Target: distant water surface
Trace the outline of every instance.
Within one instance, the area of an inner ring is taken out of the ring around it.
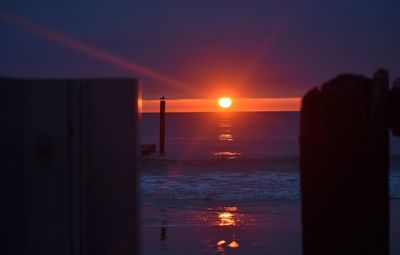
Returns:
[[[278,113],[268,112],[246,113],[238,113],[223,112],[219,113],[166,113],[166,156],[170,158],[191,159],[232,158],[248,158],[275,157],[298,156],[298,129],[299,114],[295,112],[282,112]],[[158,144],[159,134],[159,118],[158,114],[143,114],[142,143],[149,143]]]
[[[248,200],[290,200],[299,199],[300,195],[299,186],[299,168],[298,164],[299,154],[298,138],[299,134],[299,112],[275,112],[235,113],[224,112],[220,113],[166,113],[166,156],[160,157],[156,154],[144,160],[145,171],[142,177],[142,191],[145,196],[157,194],[162,197],[178,199]],[[392,171],[390,177],[390,192],[391,198],[400,198],[400,139],[391,137],[391,147]],[[158,144],[159,138],[159,115],[155,113],[142,115],[142,143]],[[231,192],[226,192],[228,188],[233,188]]]
[[[298,157],[299,153],[298,136],[299,138],[299,112],[242,112],[238,113],[230,112],[222,112],[218,113],[166,113],[166,158],[184,159],[188,160],[193,159],[235,158],[253,158]],[[141,135],[142,143],[155,144],[158,146],[159,140],[159,113],[145,113],[142,117],[142,126]],[[391,137],[391,154],[398,157],[400,156],[400,138]]]

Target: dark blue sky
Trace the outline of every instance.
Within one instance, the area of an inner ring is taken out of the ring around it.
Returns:
[[[162,0],[130,1],[118,0],[112,1],[40,0],[30,1],[2,0],[0,7],[2,11],[53,29],[70,37],[106,51],[185,83],[195,90],[186,90],[113,65],[68,48],[30,32],[0,18],[0,75],[22,77],[107,77],[112,76],[137,77],[143,80],[144,98],[156,98],[162,95],[170,97],[200,98],[217,95],[225,90],[237,97],[285,97],[302,96],[308,88],[316,86],[342,72],[360,73],[370,75],[379,67],[386,67],[394,78],[400,74],[400,1],[320,1],[210,0],[192,1]]]

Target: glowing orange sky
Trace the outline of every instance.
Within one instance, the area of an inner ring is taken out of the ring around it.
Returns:
[[[0,31],[2,38],[0,65],[0,75],[12,77],[44,77],[48,78],[81,77],[136,77],[142,81],[144,99],[150,99],[164,95],[168,98],[216,98],[226,93],[233,97],[300,97],[313,87],[318,86],[339,73],[370,73],[376,70],[376,63],[389,70],[400,70],[397,54],[400,37],[398,31],[399,19],[395,18],[400,5],[400,1],[379,1],[361,5],[356,1],[332,1],[330,5],[323,1],[288,1],[275,1],[189,1],[143,1],[102,1],[102,5],[95,1],[62,1],[50,1],[3,1],[0,8]],[[276,109],[271,104],[262,110]],[[358,10],[363,15],[354,15],[354,10]],[[328,51],[326,45],[335,45]]]
[[[267,111],[300,111],[300,106],[301,98],[232,98],[233,102],[232,106],[228,110],[222,109],[218,105],[218,99],[173,99],[167,100],[166,112],[217,112],[221,111],[244,112]],[[159,100],[143,100],[143,112],[159,112]]]

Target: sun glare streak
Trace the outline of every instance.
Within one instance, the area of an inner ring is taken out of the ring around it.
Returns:
[[[135,73],[137,73],[150,78],[186,91],[198,92],[191,85],[175,79],[143,66],[132,62],[126,59],[104,50],[74,39],[42,25],[0,10],[0,19],[6,22],[17,26],[33,34],[37,35],[50,41],[61,45],[65,47],[85,54],[91,57]]]
[[[272,27],[265,35],[263,39],[261,39],[253,54],[252,54],[247,62],[244,66],[243,71],[239,79],[239,84],[245,84],[245,81],[249,81],[247,80],[254,75],[254,73],[260,64],[268,55],[273,48],[273,46],[277,43],[277,39],[281,37],[282,34],[285,34],[287,28],[293,20],[294,15],[292,13],[297,12],[303,7],[301,1],[292,3],[286,7],[284,11],[277,20],[277,21]]]

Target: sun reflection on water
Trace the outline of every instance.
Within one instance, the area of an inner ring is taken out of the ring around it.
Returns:
[[[239,152],[222,151],[220,152],[216,152],[211,155],[213,155],[218,158],[231,159],[235,159],[240,157],[241,153]]]
[[[233,134],[226,133],[222,133],[220,134],[219,135],[219,140],[222,141],[233,141],[234,139],[232,135]]]
[[[230,115],[223,116],[223,117],[218,120],[218,135],[217,139],[218,143],[219,151],[212,153],[213,156],[217,158],[224,159],[236,159],[242,156],[240,152],[235,152],[236,144],[238,142],[237,139],[234,134],[234,128],[232,120]]]
[[[230,119],[221,119],[219,122],[218,126],[219,128],[219,135],[218,137],[219,141],[223,141],[228,142],[234,141],[234,138],[232,132],[233,125]]]

